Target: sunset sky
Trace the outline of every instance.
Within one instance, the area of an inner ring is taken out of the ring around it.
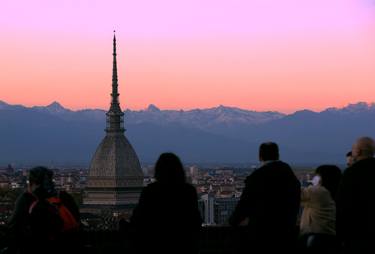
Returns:
[[[360,101],[375,102],[375,0],[182,0],[100,0],[0,0],[0,99],[12,104],[35,105],[46,105],[56,100],[66,107],[74,109],[91,108],[108,108],[111,85],[112,59],[112,36],[115,28],[118,45],[118,62],[121,108],[142,109],[152,103],[163,109],[181,109],[204,108],[224,105],[256,110],[275,110],[283,112],[291,112],[301,109],[320,110],[331,106],[339,107]]]

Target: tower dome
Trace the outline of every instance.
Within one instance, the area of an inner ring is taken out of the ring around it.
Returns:
[[[143,175],[138,157],[130,143],[124,135],[118,135],[106,135],[98,147],[92,159],[89,172],[88,187],[121,187],[142,186],[143,182]]]

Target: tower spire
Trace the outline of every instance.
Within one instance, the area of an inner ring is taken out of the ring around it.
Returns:
[[[106,115],[107,115],[107,126],[106,131],[107,133],[112,132],[122,132],[124,131],[123,124],[123,117],[124,113],[121,110],[119,102],[118,83],[117,67],[117,63],[116,56],[117,56],[116,49],[116,39],[115,32],[114,30],[113,45],[113,58],[112,81],[111,105],[109,110]]]
[[[112,99],[112,104],[115,103],[119,104],[118,99],[119,96],[118,91],[118,83],[117,68],[117,64],[116,55],[117,57],[116,50],[116,39],[115,32],[114,30],[113,45],[113,61],[112,80],[112,95],[111,93]]]

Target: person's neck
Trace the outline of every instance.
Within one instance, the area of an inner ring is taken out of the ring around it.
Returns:
[[[279,160],[268,160],[262,161],[264,160],[260,161],[261,162],[261,166],[263,166],[270,163],[277,161]]]

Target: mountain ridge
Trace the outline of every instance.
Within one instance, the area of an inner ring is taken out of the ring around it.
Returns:
[[[300,110],[288,115],[275,112],[260,112],[231,107],[221,106],[205,109],[181,110],[162,110],[151,104],[148,108],[141,110],[125,110],[125,120],[126,134],[143,163],[153,163],[162,151],[177,152],[185,162],[256,163],[258,146],[261,142],[274,141],[279,144],[282,159],[292,163],[334,163],[345,164],[345,153],[351,149],[352,143],[360,136],[375,136],[375,104],[359,102],[340,108],[328,108],[319,112],[308,110]],[[11,105],[0,100],[0,164],[19,163],[28,164],[78,164],[88,166],[97,146],[105,134],[105,110],[95,109],[69,110],[56,101],[46,106],[25,107],[21,105]]]

